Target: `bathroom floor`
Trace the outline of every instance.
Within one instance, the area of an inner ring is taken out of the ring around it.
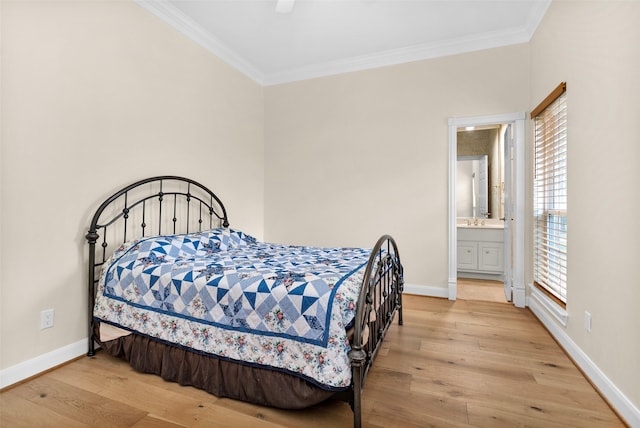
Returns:
[[[504,283],[499,281],[462,278],[457,278],[457,298],[463,300],[467,300],[486,301],[506,303],[506,300],[504,292]]]

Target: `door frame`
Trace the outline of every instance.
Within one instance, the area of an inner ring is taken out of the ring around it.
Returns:
[[[449,134],[448,142],[449,148],[448,157],[449,161],[448,190],[448,287],[448,300],[455,300],[457,296],[457,236],[456,213],[456,184],[457,162],[457,129],[461,127],[497,124],[512,124],[514,134],[513,161],[513,175],[515,183],[512,183],[513,193],[512,206],[516,209],[512,213],[513,218],[511,232],[513,244],[512,278],[505,278],[505,283],[511,283],[511,293],[513,304],[517,307],[524,307],[526,303],[526,298],[524,282],[524,254],[525,192],[525,112],[516,112],[518,113],[454,118],[449,118],[448,122]]]
[[[505,131],[503,135],[503,158],[504,186],[504,202],[504,239],[503,247],[504,255],[504,291],[507,302],[513,301],[512,290],[512,282],[513,276],[512,271],[513,267],[512,232],[512,221],[514,217],[512,213],[516,211],[512,202],[513,172],[513,163],[514,137],[515,133],[513,124],[510,123],[505,126]]]

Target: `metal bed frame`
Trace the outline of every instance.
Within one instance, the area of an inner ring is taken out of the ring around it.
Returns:
[[[93,312],[96,289],[102,267],[116,248],[129,240],[154,235],[188,233],[229,226],[226,210],[220,199],[208,188],[191,179],[175,176],[158,176],[141,180],[124,187],[105,200],[94,213],[86,238],[89,244],[88,271],[88,301],[89,331],[88,356],[95,356],[95,344]],[[357,303],[353,337],[349,354],[352,370],[352,386],[347,393],[338,393],[337,397],[349,403],[354,413],[354,427],[361,427],[362,398],[361,394],[369,370],[397,311],[399,325],[403,324],[402,313],[403,270],[396,242],[390,235],[383,235],[378,240],[372,250],[365,272],[360,295]]]

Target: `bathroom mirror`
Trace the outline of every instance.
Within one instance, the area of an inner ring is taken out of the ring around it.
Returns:
[[[456,184],[457,200],[457,217],[462,218],[478,218],[482,219],[489,218],[490,213],[488,206],[488,155],[479,155],[477,156],[459,156],[457,162],[457,180]]]
[[[459,128],[457,134],[457,166],[456,189],[456,214],[458,218],[498,219],[503,217],[504,162],[504,127],[498,124],[473,129]]]

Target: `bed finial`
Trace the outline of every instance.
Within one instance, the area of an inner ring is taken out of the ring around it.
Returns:
[[[89,231],[85,236],[89,244],[94,244],[96,243],[98,238],[99,238],[99,234],[95,231]]]

